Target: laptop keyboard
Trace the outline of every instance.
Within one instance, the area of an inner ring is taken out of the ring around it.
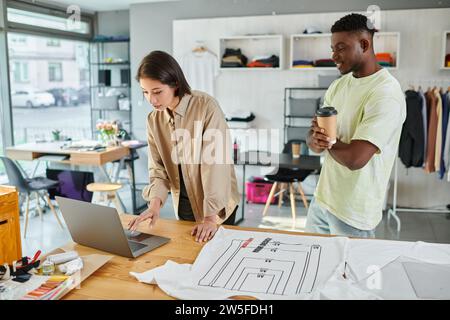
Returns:
[[[134,252],[146,247],[146,245],[136,242],[132,241],[128,241],[130,248],[132,251],[133,252]]]

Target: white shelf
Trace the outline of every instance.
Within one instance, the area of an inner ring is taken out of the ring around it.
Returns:
[[[255,56],[268,56],[275,55],[279,57],[279,67],[273,68],[258,67],[254,68],[242,67],[230,67],[232,68],[221,67],[221,58],[219,62],[219,69],[223,71],[237,70],[240,71],[249,71],[262,70],[267,71],[282,70],[283,66],[283,35],[248,35],[246,36],[238,36],[224,37],[220,38],[220,57],[222,57],[226,48],[241,49],[241,53],[247,57],[249,62]]]
[[[297,71],[313,71],[332,70],[337,71],[337,67],[322,67],[300,68],[294,68],[292,64],[294,60],[300,60],[315,61],[319,59],[331,59],[331,33],[323,33],[321,34],[295,34],[290,36],[290,54],[289,69]],[[397,69],[399,64],[400,38],[400,32],[377,32],[374,36],[374,48],[375,52],[388,52],[393,56],[395,65],[391,67],[384,67],[387,69]]]
[[[374,49],[375,53],[386,52],[390,53],[393,57],[394,61],[394,66],[390,67],[384,67],[387,69],[398,69],[400,61],[400,32],[378,32],[374,34]]]
[[[450,54],[450,31],[444,31],[443,35],[442,46],[442,52],[440,66],[442,67],[439,69],[444,70],[450,70],[450,67],[445,66],[445,56],[448,54]]]

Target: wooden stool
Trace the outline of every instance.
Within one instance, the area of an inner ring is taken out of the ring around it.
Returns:
[[[263,216],[265,216],[274,196],[279,195],[278,207],[281,207],[283,194],[285,191],[289,192],[290,198],[291,208],[293,223],[293,228],[295,228],[296,222],[296,215],[295,194],[294,183],[297,183],[297,189],[300,194],[301,198],[306,209],[308,209],[308,203],[301,185],[301,182],[313,171],[309,170],[295,170],[291,169],[279,168],[272,173],[265,176],[266,181],[274,182],[270,192],[265,205],[263,212]],[[275,195],[278,187],[280,191]]]
[[[125,212],[123,207],[117,196],[117,192],[122,186],[121,184],[113,183],[91,183],[86,186],[86,188],[88,191],[99,194],[99,202],[107,202],[107,207],[113,202],[119,214],[123,214]],[[106,199],[102,196],[106,194]],[[93,199],[94,201],[94,196]]]
[[[283,192],[289,190],[290,195],[291,209],[293,222],[293,226],[295,229],[296,221],[296,209],[295,198],[294,183],[274,182],[266,202],[263,212],[263,216],[265,216],[272,200],[275,195],[276,190],[277,192],[277,186],[280,189],[278,193],[279,199],[278,203],[278,207],[281,207]],[[297,189],[300,194],[301,198],[306,209],[308,209],[308,204],[300,182],[299,181]]]

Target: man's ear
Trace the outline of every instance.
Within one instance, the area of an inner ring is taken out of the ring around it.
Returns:
[[[370,46],[370,41],[367,39],[361,39],[360,41],[360,45],[363,52],[367,52],[369,50]]]

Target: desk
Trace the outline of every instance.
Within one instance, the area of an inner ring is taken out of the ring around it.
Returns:
[[[57,161],[59,162],[74,165],[85,165],[102,166],[106,163],[121,159],[130,153],[128,148],[123,146],[113,147],[109,147],[101,151],[82,151],[70,149],[63,149],[64,142],[47,142],[45,143],[29,143],[6,148],[6,155],[10,158],[16,160],[26,160],[31,161],[45,155],[64,155],[68,156],[68,160]]]
[[[28,143],[6,148],[6,156],[14,160],[23,160],[28,161],[39,160],[40,157],[47,155],[61,155],[69,157],[66,160],[54,161],[60,163],[72,165],[83,165],[98,166],[109,183],[111,179],[106,170],[104,165],[110,162],[121,161],[135,151],[135,150],[146,146],[146,143],[141,143],[125,147],[123,146],[111,147],[98,151],[82,151],[74,149],[64,149],[63,146],[68,142],[46,142],[44,143]],[[132,177],[131,175],[132,183],[132,212],[135,213],[137,209],[136,206],[136,198],[134,172],[134,164],[131,160]],[[118,171],[122,166],[122,162],[120,162]]]
[[[162,291],[157,285],[149,285],[138,282],[133,276],[129,275],[129,271],[138,272],[143,272],[166,263],[169,259],[178,263],[187,263],[192,264],[201,250],[204,244],[197,243],[190,234],[192,228],[195,223],[184,221],[159,219],[154,227],[150,230],[147,223],[142,223],[138,231],[150,233],[171,238],[171,241],[163,246],[134,259],[117,256],[115,256],[102,267],[81,283],[80,289],[74,289],[65,295],[63,299],[160,299],[174,299]],[[66,250],[76,250],[81,256],[95,253],[108,254],[100,251],[73,243],[70,243],[63,247]],[[248,228],[242,228],[234,226],[223,226],[226,228],[264,232],[269,232],[302,235],[312,235],[310,234],[266,229]],[[131,215],[121,215],[122,222],[125,227],[133,216]]]
[[[246,180],[245,171],[245,167],[249,165],[252,166],[274,166],[280,168],[312,170],[320,170],[321,166],[320,160],[320,156],[315,156],[301,155],[300,158],[293,158],[291,154],[286,153],[276,154],[272,154],[268,152],[252,151],[240,153],[240,158],[234,164],[243,166],[242,191],[242,206],[241,211],[242,215],[240,219],[235,222],[238,224],[244,220],[245,205],[246,201],[245,184]]]

